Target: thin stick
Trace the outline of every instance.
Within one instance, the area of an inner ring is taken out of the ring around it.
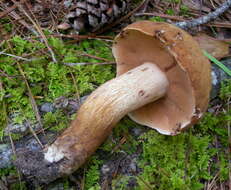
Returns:
[[[29,25],[23,20],[22,19],[13,9],[9,14],[12,18],[19,22],[19,23],[25,27],[30,31],[36,35],[37,37],[38,34],[34,29],[33,27]],[[3,4],[4,8],[7,8],[5,4]],[[0,10],[4,10],[1,6],[0,9]],[[17,2],[13,2],[16,4],[17,6]]]
[[[209,21],[213,20],[222,14],[227,10],[230,8],[231,4],[231,0],[228,0],[225,2],[218,8],[213,12],[209,13],[209,14],[196,19],[193,19],[189,21],[186,21],[175,23],[175,25],[183,29],[189,29],[206,23],[211,22]]]
[[[39,58],[29,59],[19,56],[7,53],[6,54],[3,50],[1,53],[0,51],[0,55],[3,54],[1,55],[6,55],[12,57],[16,59],[25,61],[30,62],[36,60],[40,59]]]
[[[21,9],[28,19],[32,22],[34,26],[37,30],[40,35],[41,35],[44,42],[47,47],[49,52],[50,52],[52,59],[54,63],[57,63],[57,61],[55,57],[55,55],[53,51],[50,46],[49,47],[48,41],[40,26],[32,19],[24,9],[22,6],[22,5],[17,4],[18,8]]]
[[[40,114],[39,115],[39,111],[35,100],[32,93],[28,82],[25,75],[23,70],[20,64],[20,63],[17,62],[18,68],[20,72],[23,77],[25,83],[27,87],[30,101],[34,112],[37,120],[41,128],[43,129],[43,127]],[[44,134],[44,129],[43,132]]]
[[[133,16],[158,16],[164,18],[173,20],[178,21],[191,22],[190,21],[192,20],[186,20],[182,17],[180,16],[176,16],[168,15],[160,13],[137,13]],[[227,22],[211,22],[204,25],[209,26],[211,26],[225,28],[231,28],[231,24]],[[182,22],[178,22],[180,23]]]
[[[93,55],[85,53],[81,53],[81,56],[84,56],[95,59],[106,62],[109,62],[109,60],[104,58]]]
[[[94,64],[101,65],[116,64],[115,62],[109,62],[95,63],[83,62],[79,62],[81,63],[62,63],[65,65],[69,66],[73,67],[71,66],[82,65],[80,66],[85,65],[90,65]]]
[[[42,144],[37,135],[31,126],[30,122],[28,120],[26,121],[30,124],[28,125],[31,132],[34,137],[38,143],[41,147],[42,148],[44,148],[43,144]]]
[[[17,6],[15,3],[14,5],[8,8],[1,13],[0,14],[0,18],[2,18],[13,11],[13,10],[17,8]],[[23,0],[19,3],[23,3],[27,0]]]
[[[69,72],[71,73],[71,75],[74,85],[76,92],[75,94],[77,98],[78,102],[80,102],[80,95],[78,86],[75,78],[73,72]]]

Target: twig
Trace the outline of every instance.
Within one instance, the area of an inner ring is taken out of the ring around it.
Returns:
[[[69,66],[73,67],[71,66],[82,65],[80,66],[85,65],[93,65],[91,64],[103,65],[116,64],[115,62],[108,62],[94,63],[85,62],[81,62],[79,63],[62,63],[65,65]]]
[[[150,1],[151,0],[146,0],[143,5],[140,9],[141,14],[142,13],[146,12],[148,5]]]
[[[26,121],[30,124],[28,125],[30,130],[32,134],[35,138],[38,143],[41,147],[42,148],[44,148],[43,144],[42,144],[37,135],[31,126],[30,122],[28,120]]]
[[[7,185],[6,187],[2,180],[0,180],[0,189],[3,190],[9,190],[7,187]]]
[[[11,132],[9,132],[9,137],[11,144],[13,154],[16,158],[17,154],[16,156],[16,150],[11,134]],[[17,172],[18,178],[20,182],[20,187],[21,185],[21,174],[17,168]]]
[[[13,10],[17,8],[17,6],[15,3],[14,5],[8,8],[1,13],[0,14],[0,18],[2,18],[13,11]],[[19,3],[23,3],[27,0],[23,0]]]
[[[214,187],[216,183],[217,179],[219,175],[219,172],[217,172],[215,176],[213,178],[211,182],[207,184],[207,188],[205,189],[209,190],[216,189]]]
[[[190,22],[192,20],[186,20],[182,17],[180,16],[176,16],[168,15],[160,13],[137,13],[133,16],[158,16],[164,18],[173,20],[178,21]],[[209,26],[220,27],[225,28],[231,28],[231,23],[225,22],[211,22],[204,25]]]
[[[50,36],[59,37],[70,38],[79,40],[86,39],[93,39],[106,40],[111,41],[115,38],[114,37],[110,36],[100,36],[91,34],[89,35],[79,35],[75,34],[71,35],[59,34],[53,34]]]
[[[6,54],[3,50],[1,53],[0,51],[0,55],[3,54],[1,55],[6,55],[12,57],[16,59],[25,61],[29,62],[40,59],[38,58],[28,59],[23,57],[11,54],[7,53]]]
[[[85,53],[82,53],[79,55],[84,56],[98,60],[106,62],[108,62],[110,61],[104,58],[93,55]]]
[[[175,25],[183,29],[189,29],[206,23],[211,22],[209,21],[213,20],[222,14],[227,10],[230,8],[231,4],[231,0],[228,0],[224,3],[218,8],[213,12],[209,13],[209,14],[196,19],[193,19],[189,21],[186,21],[175,23]]]
[[[44,42],[47,47],[49,52],[50,52],[52,59],[54,63],[57,63],[57,61],[55,57],[55,55],[53,51],[50,46],[49,47],[48,41],[40,26],[31,18],[22,6],[23,5],[17,4],[18,8],[22,10],[22,11],[25,15],[32,23],[40,35],[41,35]],[[13,2],[15,1],[13,0],[12,0]]]
[[[39,111],[35,100],[32,93],[28,82],[25,75],[19,62],[17,62],[17,65],[21,74],[23,77],[25,83],[27,87],[30,101],[34,112],[37,120],[41,128],[43,129],[43,127],[40,114],[39,115]],[[44,129],[43,132],[44,134]]]
[[[75,94],[78,101],[79,103],[80,101],[80,95],[78,86],[75,78],[73,74],[73,72],[70,72],[74,85],[76,92]]]
[[[21,18],[13,9],[9,14],[12,18],[16,20],[22,25],[27,28],[27,29],[33,33],[37,36],[38,34],[33,28],[33,27],[29,25],[23,20]],[[17,3],[19,2],[15,2],[16,7],[17,5]],[[3,3],[4,7],[4,8],[8,8],[4,5]],[[5,10],[4,9],[0,7],[1,10]]]
[[[19,76],[15,76],[9,75],[0,69],[0,76],[6,77],[7,79],[12,80],[14,80],[11,78],[17,77],[21,77]]]

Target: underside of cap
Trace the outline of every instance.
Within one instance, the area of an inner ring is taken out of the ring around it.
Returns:
[[[125,72],[146,62],[151,62],[157,65],[166,75],[169,81],[169,88],[166,95],[157,101],[149,104],[130,113],[129,114],[130,118],[140,124],[148,126],[157,130],[162,134],[171,135],[177,134],[185,128],[193,124],[199,119],[200,119],[207,107],[209,98],[209,93],[211,88],[210,77],[210,65],[208,60],[203,55],[196,41],[188,34],[184,31],[172,25],[165,23],[158,23],[147,21],[142,21],[130,25],[123,30],[116,38],[113,47],[113,53],[117,63],[117,75],[121,75]]]

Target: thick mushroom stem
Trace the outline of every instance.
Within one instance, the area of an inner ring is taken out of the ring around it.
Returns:
[[[57,162],[65,158],[65,159],[69,160],[62,169],[64,173],[69,173],[79,167],[96,149],[105,139],[110,133],[114,125],[124,116],[128,113],[146,104],[154,101],[164,96],[168,86],[168,81],[164,73],[153,63],[146,63],[114,79],[109,81],[101,86],[91,94],[84,104],[81,107],[77,114],[77,119],[73,121],[71,125],[47,150],[44,158],[50,162]]]
[[[46,183],[64,175],[70,174],[84,163],[90,155],[94,153],[97,148],[105,139],[110,133],[117,122],[128,113],[142,106],[158,99],[164,96],[168,87],[168,81],[164,73],[153,63],[144,63],[143,65],[139,66],[116,78],[109,81],[101,86],[92,93],[78,111],[76,119],[72,122],[70,127],[61,134],[52,145],[48,146],[44,151],[44,158],[43,162],[46,167],[45,172],[42,172],[42,166],[38,163],[40,176],[34,176],[44,183]]]

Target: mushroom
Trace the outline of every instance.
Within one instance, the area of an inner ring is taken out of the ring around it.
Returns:
[[[188,34],[175,26],[165,23],[156,23],[148,21],[141,21],[127,26],[115,39],[113,47],[113,53],[117,63],[117,77],[107,82],[94,91],[87,99],[77,113],[77,117],[71,124],[54,142],[39,153],[32,153],[35,159],[29,159],[26,151],[18,152],[18,156],[16,164],[24,174],[34,176],[39,181],[43,183],[47,183],[59,177],[70,174],[81,166],[87,159],[107,137],[111,132],[116,123],[127,114],[135,121],[141,124],[155,129],[163,134],[170,135],[176,135],[184,129],[198,121],[206,110],[208,104],[211,85],[210,78],[210,64],[206,57],[204,57],[197,42]]]
[[[174,135],[178,133],[183,129],[195,123],[199,119],[201,118],[207,107],[209,99],[209,93],[211,89],[210,64],[208,60],[204,57],[198,44],[189,34],[173,25],[165,23],[159,23],[147,21],[141,21],[128,26],[116,37],[114,46],[113,47],[113,53],[117,63],[117,74],[118,76],[147,61],[156,64],[166,75],[170,84],[165,96],[157,101],[153,102],[134,111],[128,114],[132,120],[155,129],[162,134],[170,135]]]

